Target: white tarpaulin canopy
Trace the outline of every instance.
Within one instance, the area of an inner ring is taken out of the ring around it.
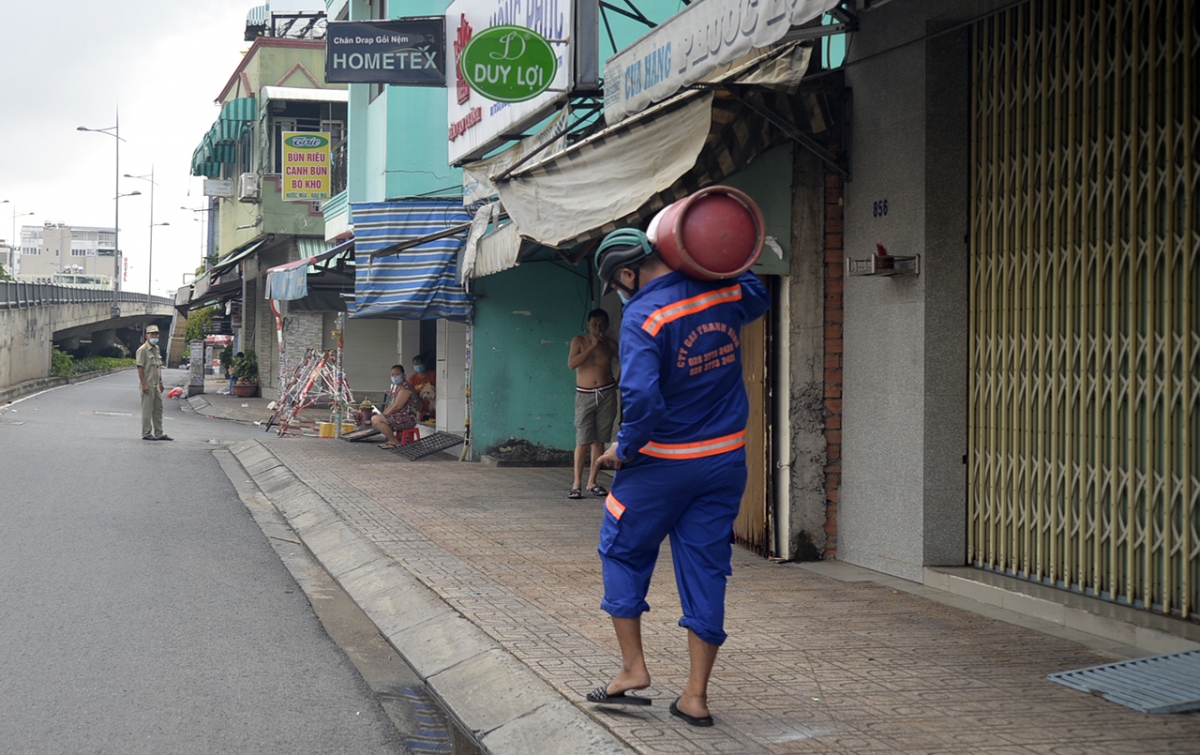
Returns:
[[[502,204],[521,234],[547,246],[556,247],[591,229],[633,212],[658,192],[664,191],[694,166],[710,132],[712,92],[700,93],[650,109],[620,125],[621,133],[600,132],[552,159],[549,165],[541,164],[513,175],[511,179],[496,186]]]
[[[491,241],[505,253],[494,254],[489,269],[504,259],[516,264],[513,242],[518,236],[533,243],[561,249],[598,236],[636,218],[744,168],[759,153],[781,138],[781,131],[760,120],[741,121],[741,106],[734,98],[715,99],[712,90],[686,92],[594,134],[566,150],[519,169],[506,180],[495,181],[501,206],[512,220],[511,227]],[[763,97],[795,89],[808,66],[811,47],[793,44],[749,58],[710,77],[712,85],[731,84],[759,87]],[[489,237],[479,237],[478,245],[482,249]],[[484,274],[476,260],[475,277]]]

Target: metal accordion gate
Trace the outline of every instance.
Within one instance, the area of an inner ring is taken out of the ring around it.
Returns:
[[[1030,0],[980,21],[972,29],[971,319],[968,559],[973,565],[1147,609],[1194,619],[1200,616],[1200,311],[1200,8],[1191,0]]]

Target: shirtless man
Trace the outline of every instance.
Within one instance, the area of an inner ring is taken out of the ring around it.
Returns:
[[[593,496],[602,497],[608,495],[608,490],[597,484],[596,478],[599,468],[594,462],[604,453],[605,445],[612,441],[612,431],[618,408],[618,390],[612,367],[616,352],[616,342],[607,336],[609,318],[604,309],[595,309],[588,313],[588,333],[572,339],[567,367],[576,372],[576,401],[575,424],[577,432],[574,459],[574,480],[568,499],[583,499],[582,473],[590,445],[592,463],[586,488]]]

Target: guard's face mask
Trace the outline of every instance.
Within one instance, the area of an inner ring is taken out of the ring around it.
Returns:
[[[152,337],[148,339],[150,344],[155,345],[159,344],[159,338],[157,337]]]

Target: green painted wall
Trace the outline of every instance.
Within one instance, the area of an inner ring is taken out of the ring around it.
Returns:
[[[477,280],[475,290],[477,295],[472,354],[472,442],[480,452],[512,436],[555,448],[570,449],[574,448],[574,373],[566,368],[571,338],[584,332],[584,320],[590,308],[590,282],[581,276],[587,273],[583,265],[576,268],[547,262],[535,262]]]
[[[462,198],[462,170],[448,166],[448,139],[447,92],[445,88],[425,87],[390,87],[387,96],[387,171],[385,191],[387,198],[449,196]]]
[[[447,165],[447,95],[445,87],[390,87],[370,102],[370,85],[353,83],[350,87],[349,128],[350,139],[348,192],[350,202],[378,201],[415,196],[461,196],[461,171]],[[444,15],[448,0],[407,0],[403,3],[388,3],[391,18]],[[360,0],[351,0],[350,13],[352,20],[366,20],[369,16],[368,5]]]

